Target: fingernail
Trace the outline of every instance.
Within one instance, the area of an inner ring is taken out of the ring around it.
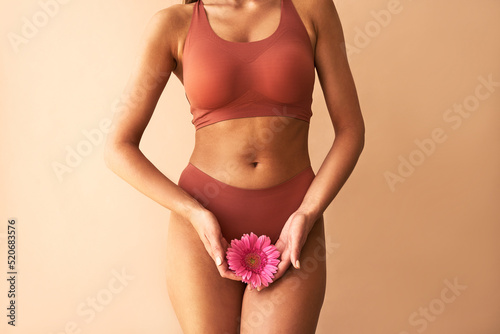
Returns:
[[[220,257],[218,256],[216,259],[216,265],[219,266],[222,264],[222,261]]]
[[[300,264],[299,260],[296,260],[295,265],[296,269],[300,269]]]

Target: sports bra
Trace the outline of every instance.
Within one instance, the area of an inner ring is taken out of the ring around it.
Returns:
[[[315,76],[314,56],[309,36],[303,23],[291,0],[281,0],[281,10],[279,26],[273,34],[261,40],[246,42],[235,42],[226,40],[220,37],[211,29],[202,0],[198,0],[194,5],[193,14],[185,43],[183,55],[183,80],[186,96],[190,104],[190,110],[193,117],[192,122],[196,130],[214,123],[231,119],[261,116],[286,116],[309,122],[312,115],[311,105]]]

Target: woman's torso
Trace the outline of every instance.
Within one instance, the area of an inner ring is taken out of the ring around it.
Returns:
[[[290,117],[276,116],[265,116],[230,119],[214,123],[198,129],[195,135],[195,146],[189,161],[209,175],[226,183],[240,188],[266,188],[280,183],[292,177],[310,165],[308,146],[309,123],[303,120]],[[233,41],[249,40],[254,41],[264,40],[276,31],[280,18],[280,1],[270,1],[269,6],[263,7],[252,15],[244,16],[230,10],[223,11],[223,6],[214,6],[204,3],[213,31],[222,39]],[[192,17],[194,4],[177,7],[186,20],[179,38],[179,50],[177,58],[177,66],[173,73],[183,82],[183,54],[185,43]],[[260,22],[258,30],[252,31],[250,38],[248,35],[247,22]],[[311,26],[302,14],[303,23],[312,42],[314,39]],[[300,7],[295,6],[299,15],[301,15]],[[279,113],[286,114],[286,107]],[[237,19],[242,23],[235,26]],[[256,21],[256,17],[263,18]]]

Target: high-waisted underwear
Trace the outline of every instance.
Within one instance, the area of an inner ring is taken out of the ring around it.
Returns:
[[[224,237],[230,243],[232,239],[239,239],[243,234],[252,232],[259,236],[266,235],[271,238],[272,243],[276,242],[285,223],[292,213],[298,209],[307,191],[315,176],[311,166],[309,166],[291,178],[281,183],[267,188],[249,189],[232,186],[210,176],[189,162],[187,167],[183,170],[178,181],[178,185],[202,204],[205,208],[213,213],[218,220]]]

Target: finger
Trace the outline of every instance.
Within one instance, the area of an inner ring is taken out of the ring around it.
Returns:
[[[224,238],[220,232],[216,240],[212,242],[212,250],[214,254],[215,262],[218,270],[221,277],[239,281],[241,281],[242,277],[237,275],[231,270],[229,269],[226,257],[226,250],[229,246],[225,238]]]
[[[227,258],[227,249],[228,249],[230,245],[224,237],[222,237],[221,241],[224,251],[225,256],[223,258],[223,262],[221,266],[219,267],[220,269],[220,273],[222,270],[221,276],[235,280],[242,281],[242,277],[235,274],[229,267],[228,261]]]
[[[274,282],[283,276],[283,275],[286,271],[290,265],[290,254],[288,249],[287,249],[281,254],[281,258],[280,262],[277,267],[277,271],[274,275],[273,282]]]
[[[307,234],[304,230],[304,222],[297,218],[296,223],[291,230],[290,236],[289,241],[290,239],[290,259],[291,263],[296,269],[300,269],[300,264],[299,260],[301,251],[305,243]]]
[[[285,250],[287,245],[287,241],[284,241],[281,237],[276,241],[275,246],[280,253],[282,255]]]
[[[212,250],[214,255],[215,261],[217,268],[222,277],[231,276],[233,276],[231,271],[230,271],[228,267],[227,262],[225,259],[225,253],[219,245],[212,245]]]
[[[203,238],[202,239],[204,245],[207,252],[214,262],[217,262],[216,259],[217,256],[215,252],[214,254],[214,247],[212,246],[212,242],[207,234],[204,234]]]
[[[300,269],[300,260],[299,262],[300,257],[300,253],[302,249],[304,243],[302,241],[300,237],[296,237],[292,236],[290,252],[290,262],[296,269]]]
[[[207,252],[214,262],[219,273],[222,277],[240,281],[243,279],[238,276],[228,268],[227,264],[225,261],[225,254],[228,244],[224,237],[223,237],[217,222],[215,221],[213,224],[204,226],[203,230],[199,231],[200,238]]]
[[[278,250],[280,253],[280,261],[277,266],[277,271],[273,274],[272,281],[270,284],[280,278],[286,270],[290,264],[289,255],[289,248],[286,248],[281,251],[278,247],[280,246],[283,247],[284,245],[283,241],[278,240],[275,245]],[[255,288],[257,291],[261,291],[267,287],[264,285],[259,286],[261,287]],[[252,290],[251,286],[247,287],[248,290]]]
[[[221,244],[224,251],[226,252],[230,245],[224,237],[221,237]]]
[[[280,262],[278,266],[278,269],[274,276],[273,283],[275,282],[283,276],[286,272],[290,266],[290,262],[289,260],[285,260],[285,261]]]
[[[209,252],[216,265],[219,266],[223,263],[224,259],[225,253],[222,247],[221,240],[222,238],[220,230],[213,227],[212,229],[205,231],[204,235],[206,240],[208,243],[210,248]]]
[[[215,257],[212,251],[212,248],[208,239],[203,239],[205,240],[202,240],[204,246],[207,253],[210,257],[215,263]]]
[[[217,246],[213,246],[207,239],[207,243],[206,247],[207,251],[212,258],[216,265],[218,271],[221,277],[228,278],[234,280],[241,281],[242,279],[241,277],[236,275],[234,272],[229,269],[226,261],[224,255],[221,255],[220,248]]]
[[[237,275],[227,267],[226,263],[221,264],[223,265],[217,267],[220,275],[222,276],[220,277],[231,279],[231,280],[242,281],[242,277]]]

